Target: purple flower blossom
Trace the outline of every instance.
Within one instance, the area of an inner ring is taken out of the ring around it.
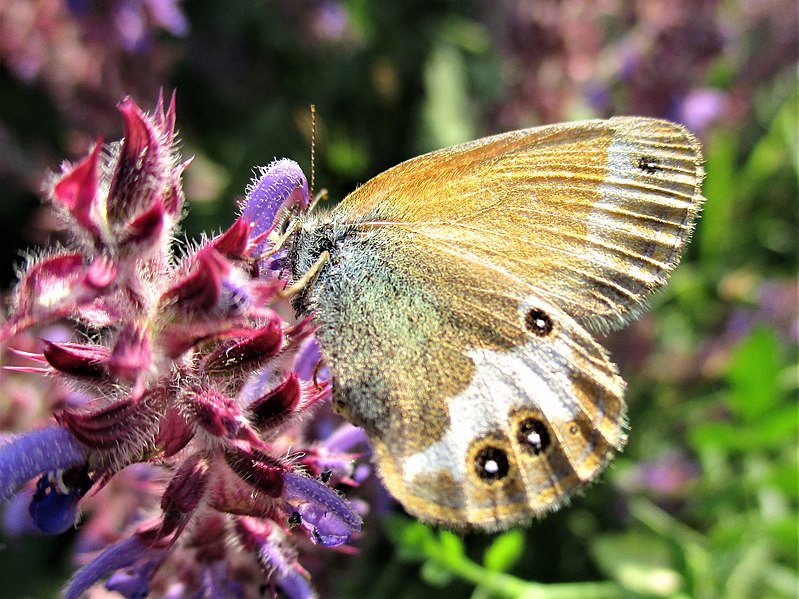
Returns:
[[[85,466],[64,471],[51,472],[42,476],[37,483],[35,492],[29,507],[29,512],[33,520],[39,529],[46,533],[57,534],[65,531],[74,525],[78,516],[78,503],[91,487],[94,482],[89,478]]]
[[[176,36],[184,36],[188,31],[188,24],[178,5],[180,0],[111,0],[107,2],[94,2],[90,0],[71,0],[66,3],[69,10],[74,16],[88,21],[98,18],[98,14],[107,13],[107,18],[113,25],[119,41],[124,48],[131,52],[142,52],[149,46],[154,27],[161,28]]]
[[[242,217],[252,224],[252,236],[259,236],[270,231],[276,225],[275,218],[281,208],[289,208],[296,206],[305,209],[308,205],[308,184],[305,176],[296,162],[287,159],[273,161],[269,166],[260,168],[259,177],[248,187],[246,200],[242,212]]]
[[[311,338],[304,345],[299,354],[295,363],[294,369],[302,379],[311,380],[315,377],[316,381],[325,381],[329,379],[329,369],[323,364],[320,368],[321,355],[321,351],[318,344],[315,339]]]
[[[85,448],[80,445],[69,431],[60,427],[51,427],[45,429],[34,431],[18,437],[0,447],[0,501],[5,501],[27,481],[44,472],[66,469],[84,462],[87,456]]]
[[[272,584],[282,590],[289,599],[308,599],[316,596],[309,582],[307,573],[296,563],[296,553],[286,541],[286,534],[280,529],[249,518],[241,518],[237,523],[237,534],[243,546],[248,549],[253,548],[257,553],[259,561],[266,570],[272,572]]]
[[[341,3],[328,0],[323,0],[313,11],[310,25],[317,38],[324,41],[336,41],[344,39],[348,34],[350,27],[349,16],[346,9]]]
[[[317,543],[330,547],[348,543],[351,535],[360,529],[360,518],[338,494],[319,480],[293,473],[287,473],[284,478],[284,491],[283,496],[293,509],[292,514],[299,514],[301,521],[296,523],[308,530],[312,539]]]
[[[705,131],[711,124],[721,116],[725,109],[727,101],[725,94],[720,91],[707,88],[693,90],[684,97],[679,108],[677,118],[691,130],[698,133]]]
[[[246,583],[259,579],[293,597],[314,596],[311,583],[291,542],[298,535],[326,548],[346,544],[359,532],[362,520],[350,503],[328,485],[354,486],[352,444],[340,439],[329,446],[309,442],[299,422],[330,397],[330,382],[307,380],[297,372],[298,354],[314,333],[309,320],[286,324],[276,311],[277,291],[286,284],[269,271],[255,267],[274,242],[269,235],[286,212],[308,207],[308,186],[299,166],[288,160],[274,162],[251,187],[241,216],[224,234],[203,241],[178,260],[171,244],[183,205],[181,175],[186,166],[174,151],[174,98],[168,107],[160,100],[153,115],[144,114],[130,98],[118,105],[126,128],[122,142],[95,145],[87,156],[51,179],[48,192],[75,240],[71,247],[50,250],[30,261],[19,282],[11,315],[0,327],[0,340],[13,343],[35,328],[64,319],[80,322],[93,341],[76,342],[65,338],[41,343],[41,354],[27,349],[18,354],[37,365],[17,367],[18,371],[43,374],[81,390],[81,400],[55,406],[55,426],[22,435],[0,447],[0,495],[5,501],[29,481],[40,476],[28,512],[45,532],[58,533],[74,525],[83,502],[92,504],[81,545],[88,551],[103,550],[69,582],[64,596],[76,597],[108,576],[107,588],[132,598],[153,595],[190,597],[205,589],[213,596],[247,597]],[[103,523],[103,513],[113,514],[114,524]],[[252,551],[242,557],[241,545]]]
[[[69,582],[63,593],[65,599],[77,599],[94,584],[113,573],[132,566],[153,552],[152,548],[148,546],[144,539],[134,536],[117,543],[105,549],[102,553],[86,566],[77,572]],[[137,587],[142,588],[141,581]],[[139,569],[140,574],[145,569]]]

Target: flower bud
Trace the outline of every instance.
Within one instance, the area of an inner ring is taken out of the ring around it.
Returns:
[[[102,140],[98,139],[93,149],[89,155],[59,178],[51,190],[50,195],[53,202],[66,208],[81,228],[94,237],[100,237],[98,197],[98,164],[102,147]]]
[[[209,376],[228,376],[235,373],[252,372],[279,353],[283,343],[282,326],[282,321],[276,313],[272,313],[267,323],[231,341],[220,344],[207,358],[202,368]]]
[[[106,346],[71,343],[57,343],[44,340],[45,346],[43,354],[48,363],[59,372],[78,378],[103,379],[109,376],[108,363],[110,352]]]
[[[225,453],[226,460],[232,471],[236,473],[243,481],[272,497],[280,497],[283,491],[283,481],[285,470],[277,460],[266,454],[254,449],[246,450],[235,447]]]

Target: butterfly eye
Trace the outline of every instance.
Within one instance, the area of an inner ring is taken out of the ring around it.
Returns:
[[[497,481],[506,477],[510,470],[510,466],[507,453],[503,450],[490,444],[478,450],[474,458],[474,465],[477,475],[482,479],[488,481]]]
[[[532,308],[525,314],[525,326],[530,332],[539,337],[545,337],[551,334],[554,328],[554,323],[548,314],[539,308]]]
[[[536,455],[540,454],[547,450],[551,444],[551,438],[546,424],[540,419],[530,417],[524,419],[518,424],[517,433],[517,440],[521,446]]]
[[[655,158],[651,156],[641,156],[637,162],[637,166],[640,170],[649,174],[653,174],[658,171],[662,170],[661,163]]]
[[[340,415],[343,415],[347,413],[347,406],[346,402],[339,398],[334,398],[333,404],[333,408],[336,413]]]
[[[287,232],[294,221],[293,220],[290,214],[287,214],[280,223],[278,229],[279,236],[283,236]]]

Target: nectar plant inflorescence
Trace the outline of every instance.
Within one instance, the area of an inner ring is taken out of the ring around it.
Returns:
[[[295,598],[315,595],[307,572],[301,565],[302,555],[318,546],[344,548],[360,530],[361,516],[336,489],[356,486],[353,449],[363,438],[346,424],[314,435],[310,411],[330,399],[330,383],[315,375],[318,357],[310,321],[286,322],[281,315],[280,251],[272,252],[276,231],[285,215],[308,207],[308,185],[297,163],[281,159],[262,169],[248,190],[240,216],[226,232],[202,240],[181,255],[174,253],[176,228],[185,208],[181,177],[189,162],[180,160],[175,149],[175,96],[167,107],[161,97],[153,114],[145,114],[130,98],[119,103],[126,133],[122,141],[105,145],[99,139],[86,157],[50,179],[45,193],[65,222],[70,241],[30,258],[20,275],[8,318],[0,324],[0,342],[6,357],[6,377],[42,375],[68,391],[44,424],[31,431],[0,437],[0,498],[10,511],[23,502],[36,528],[57,534],[77,525],[84,532],[78,549],[86,563],[66,585],[65,596],[76,599],[97,582],[128,597],[255,597],[264,588]],[[67,322],[71,330],[64,338],[31,344],[31,336],[50,324]]]

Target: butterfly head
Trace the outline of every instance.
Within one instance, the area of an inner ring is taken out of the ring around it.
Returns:
[[[329,212],[318,211],[299,215],[288,225],[296,230],[289,240],[287,256],[288,274],[292,282],[296,282],[313,270],[326,253],[327,261],[319,266],[319,270],[308,281],[292,298],[292,304],[298,316],[302,316],[312,312],[314,307],[312,299],[315,286],[326,277],[331,265],[338,261],[347,241],[352,235],[352,227],[337,221]]]

